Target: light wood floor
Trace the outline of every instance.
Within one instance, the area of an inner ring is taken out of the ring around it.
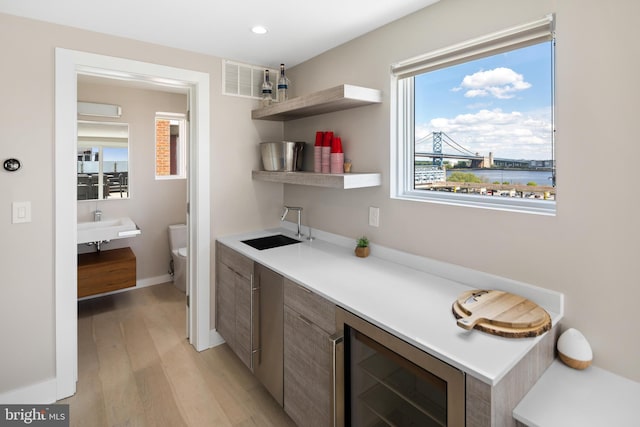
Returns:
[[[250,372],[236,357],[226,344],[198,353],[185,339],[185,296],[170,283],[83,301],[78,304],[78,379],[76,395],[59,402],[70,404],[70,426],[172,426],[294,426],[293,422]]]

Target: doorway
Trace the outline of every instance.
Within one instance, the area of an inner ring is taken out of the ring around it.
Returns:
[[[55,328],[56,350],[56,400],[75,394],[77,375],[77,226],[77,205],[75,159],[77,132],[77,75],[81,74],[172,87],[183,87],[188,95],[191,118],[189,125],[190,140],[187,202],[188,248],[190,255],[188,263],[189,291],[189,340],[198,352],[210,347],[209,307],[210,293],[210,237],[209,144],[209,75],[205,73],[131,60],[57,48],[55,55],[55,233],[55,287],[56,321]]]

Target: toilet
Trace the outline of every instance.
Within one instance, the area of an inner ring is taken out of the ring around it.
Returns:
[[[169,225],[169,240],[171,255],[173,263],[173,284],[181,291],[186,293],[186,281],[187,259],[187,226],[184,224],[176,224],[172,225]]]

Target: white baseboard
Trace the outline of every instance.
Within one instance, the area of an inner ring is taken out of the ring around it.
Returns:
[[[213,329],[211,330],[210,331],[210,337],[209,346],[210,348],[218,346],[224,343],[225,343],[225,341],[223,337],[214,329]]]
[[[0,393],[0,404],[50,404],[56,402],[56,379],[52,378],[45,381],[30,385],[20,388]]]

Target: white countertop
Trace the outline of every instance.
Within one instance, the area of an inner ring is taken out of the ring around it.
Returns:
[[[260,251],[240,242],[244,240],[279,233],[293,235],[289,230],[274,229],[218,238],[220,242],[297,283],[319,294],[338,305],[459,369],[490,385],[494,385],[542,338],[503,338],[476,330],[466,331],[457,326],[451,307],[460,293],[472,289],[486,289],[487,280],[495,284],[492,288],[518,292],[547,309],[554,325],[562,318],[562,295],[547,290],[451,265],[371,245],[372,255],[367,258],[359,258],[354,255],[355,242],[336,235],[314,231],[319,236],[316,240]],[[440,276],[429,272],[431,266]],[[458,278],[453,280],[441,276]],[[549,305],[556,310],[550,312]]]
[[[514,410],[513,415],[515,419],[531,427],[564,427],[568,426],[595,427],[607,426],[628,427],[640,425],[637,407],[640,402],[640,384],[631,380],[611,373],[605,370],[592,366],[584,370],[572,369],[556,359]]]

